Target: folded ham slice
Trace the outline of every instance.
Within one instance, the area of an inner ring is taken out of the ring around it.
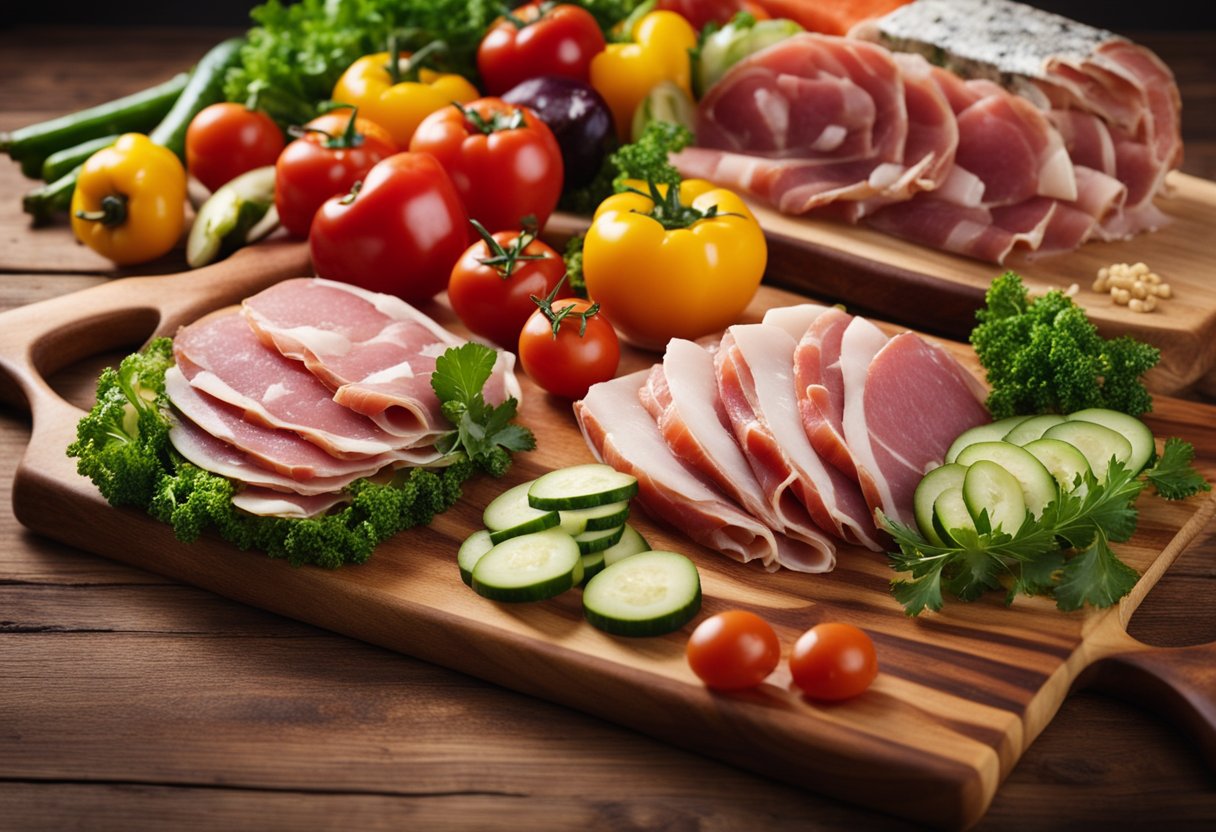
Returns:
[[[450,347],[465,342],[399,298],[367,291],[341,282],[302,278],[281,282],[243,301],[242,312],[255,333],[268,345],[290,358],[299,360],[333,391],[334,401],[370,418],[383,430],[402,439],[397,445],[423,445],[432,443],[439,434],[449,429],[429,380],[437,357]],[[514,355],[500,350],[495,372],[482,391],[488,401],[498,403],[510,396],[520,398],[520,389],[513,372]]]
[[[574,413],[586,442],[598,459],[639,479],[638,501],[648,513],[686,534],[695,541],[741,562],[759,561],[769,572],[779,568],[779,550],[791,542],[739,507],[703,474],[681,463],[664,440],[657,425],[640,401],[639,392],[647,380],[647,369],[594,385],[584,398],[574,403]]]
[[[786,491],[783,501],[774,503],[780,497],[768,494],[757,480],[731,430],[718,395],[713,356],[701,346],[683,339],[674,339],[668,343],[662,362],[653,366],[640,392],[641,401],[654,418],[665,441],[673,453],[687,465],[697,469],[755,518],[790,538],[788,546],[779,540],[776,555],[778,565],[798,572],[828,572],[835,564],[835,544],[818,529],[802,505]]]
[[[940,464],[951,442],[966,429],[991,420],[982,402],[985,392],[980,384],[943,349],[908,331],[888,339],[875,325],[856,316],[843,333],[840,360],[844,382],[843,432],[857,469],[862,492],[871,509],[907,524],[913,524],[912,496],[923,474]]]
[[[335,507],[351,501],[350,495],[343,493],[328,493],[310,496],[291,494],[255,487],[246,487],[233,496],[233,506],[254,515],[294,518],[310,518],[325,514]]]

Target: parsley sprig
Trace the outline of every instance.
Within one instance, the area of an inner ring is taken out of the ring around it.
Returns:
[[[993,590],[1006,589],[1006,603],[1011,605],[1018,595],[1045,595],[1053,598],[1061,611],[1077,610],[1088,604],[1101,608],[1114,604],[1132,589],[1140,575],[1117,556],[1109,544],[1127,541],[1135,531],[1139,514],[1134,503],[1146,484],[1152,484],[1158,495],[1167,499],[1181,499],[1211,487],[1191,465],[1195,449],[1189,444],[1173,437],[1166,442],[1161,457],[1141,477],[1114,459],[1102,483],[1087,471],[1069,491],[1061,492],[1037,519],[1029,513],[1015,532],[992,531],[985,512],[977,522],[977,530],[951,530],[954,545],[936,545],[925,540],[916,529],[881,514],[881,522],[900,549],[889,554],[892,568],[908,576],[892,581],[892,592],[909,616],[942,609],[946,593],[966,602]]]
[[[457,347],[450,348],[436,359],[436,365],[431,377],[431,383],[440,401],[443,413],[455,427],[435,444],[443,454],[463,452],[470,460],[494,476],[501,476],[510,464],[510,452],[533,450],[536,444],[534,435],[527,428],[512,422],[516,415],[518,403],[513,396],[497,405],[490,405],[481,393],[493,370],[498,355],[493,349],[473,341]]]

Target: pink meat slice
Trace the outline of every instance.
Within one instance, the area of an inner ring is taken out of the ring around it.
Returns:
[[[281,282],[244,301],[241,312],[260,338],[287,357],[299,360],[333,391],[334,401],[370,418],[385,431],[400,437],[408,444],[428,444],[448,428],[430,381],[436,358],[449,348],[465,341],[396,296],[369,292],[348,284],[320,279],[303,278]],[[513,371],[514,355],[500,350],[497,365],[483,392],[489,402],[496,403],[521,393]]]
[[[845,330],[854,317],[838,308],[831,308],[813,322],[800,337],[793,356],[794,377],[799,411],[807,437],[818,455],[850,478],[857,480],[856,468],[843,434],[844,381],[840,363],[841,342]]]
[[[286,493],[258,487],[246,487],[234,495],[232,502],[235,507],[248,513],[257,515],[293,518],[309,518],[323,515],[335,507],[351,501],[350,495],[343,493],[329,493],[309,496]]]
[[[198,467],[241,483],[246,487],[252,486],[311,496],[337,493],[359,477],[354,473],[329,477],[316,477],[306,480],[299,480],[264,467],[235,447],[213,436],[187,419],[178,418],[169,431],[169,441],[185,459]]]
[[[643,405],[655,420],[670,450],[688,466],[696,468],[756,519],[786,536],[778,539],[776,557],[778,565],[801,572],[822,572],[831,570],[835,563],[835,545],[816,527],[803,506],[787,493],[785,503],[774,505],[757,480],[735,439],[719,398],[712,354],[700,346],[684,339],[674,339],[668,343],[662,362],[653,366],[639,394]]]
[[[862,492],[871,509],[906,524],[913,523],[912,498],[916,487],[925,472],[940,464],[951,442],[964,430],[991,420],[981,401],[984,389],[947,351],[907,331],[889,339],[865,318],[854,318],[843,335],[841,358],[845,386],[844,433],[856,465]]]
[[[858,484],[819,457],[807,438],[799,412],[793,378],[795,340],[782,328],[767,324],[734,325],[727,330],[714,357],[719,393],[733,430],[758,480],[770,494],[781,495],[788,490],[805,506],[812,519],[824,531],[846,541],[880,550],[881,544]]]
[[[362,458],[393,452],[408,444],[388,433],[366,417],[335,402],[329,389],[301,364],[262,344],[237,309],[220,310],[180,329],[174,339],[174,352],[177,365],[193,387],[239,409],[245,418],[271,428],[294,431],[333,456]]]
[[[387,453],[368,457],[340,458],[328,454],[317,445],[288,430],[269,428],[245,419],[240,410],[194,388],[176,366],[165,373],[165,390],[174,408],[183,416],[213,436],[236,448],[261,465],[295,480],[326,479],[367,476],[396,461],[395,454]],[[440,457],[432,448],[419,450],[414,464],[422,465],[436,462]]]
[[[637,500],[647,512],[703,545],[741,562],[759,561],[770,572],[778,568],[779,534],[743,510],[702,474],[682,464],[663,439],[655,422],[641,403],[639,391],[646,382],[648,370],[642,370],[594,385],[584,398],[574,403],[574,413],[587,445],[600,461],[638,477],[639,491]]]

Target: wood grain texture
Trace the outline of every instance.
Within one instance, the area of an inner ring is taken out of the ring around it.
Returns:
[[[505,482],[476,480],[461,503],[423,529],[411,530],[382,545],[369,565],[338,570],[299,569],[207,539],[186,546],[174,540],[169,529],[136,512],[109,508],[63,453],[81,411],[63,402],[40,377],[97,347],[113,347],[116,333],[127,339],[141,326],[161,334],[269,283],[272,274],[293,274],[298,246],[255,248],[196,275],[127,279],[5,314],[0,329],[0,363],[14,379],[34,412],[33,439],[14,483],[13,510],[21,523],[56,540],[203,587],[232,598],[579,709],[786,782],[812,783],[836,797],[937,826],[962,829],[976,823],[1023,751],[1051,720],[1074,681],[1093,661],[1136,646],[1118,627],[1144,593],[1135,593],[1119,608],[1064,616],[1039,598],[1007,610],[996,600],[952,607],[941,615],[910,621],[889,595],[886,559],[864,550],[843,549],[837,570],[820,577],[746,569],[643,519],[637,525],[655,546],[691,552],[700,568],[706,598],[703,615],[738,606],[757,610],[774,623],[785,645],[818,620],[845,620],[867,629],[875,639],[884,673],[865,697],[831,708],[800,698],[782,667],[759,690],[729,697],[708,693],[683,661],[684,632],[642,641],[611,638],[583,623],[578,592],[534,606],[491,604],[461,584],[452,561],[460,541],[479,526],[481,509],[502,489],[559,466],[590,459],[566,404],[543,394],[526,380],[521,418],[544,438],[539,449],[518,461]],[[1177,504],[1146,501],[1139,534],[1119,551],[1152,584],[1209,519],[1216,504],[1209,499]],[[756,320],[765,309],[798,301],[799,297],[764,286],[747,315]],[[645,366],[654,356],[631,351],[624,368]],[[459,332],[452,313],[437,303],[431,313]],[[1211,733],[1200,693],[1194,723]],[[885,804],[891,790],[909,794],[896,806]],[[1180,684],[1178,671],[1157,678]],[[1161,425],[1172,436],[1179,425]]]

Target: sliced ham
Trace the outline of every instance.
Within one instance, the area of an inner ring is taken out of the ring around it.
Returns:
[[[796,342],[784,329],[764,323],[729,327],[714,358],[720,397],[734,432],[758,480],[775,499],[783,499],[786,491],[794,494],[821,529],[844,540],[877,550],[882,546],[857,483],[819,457],[811,445],[802,424],[793,379],[793,360]]]
[[[281,282],[244,301],[241,312],[263,342],[290,358],[299,360],[331,389],[335,402],[371,419],[383,430],[402,439],[397,445],[427,445],[448,428],[430,381],[437,357],[450,347],[464,342],[430,318],[395,296],[372,293],[341,282],[302,278]],[[491,404],[521,395],[513,371],[513,355],[500,350],[498,363],[483,392]]]
[[[951,442],[966,429],[991,420],[981,401],[984,395],[983,387],[943,349],[907,331],[888,339],[880,330],[864,318],[854,318],[842,336],[841,357],[845,394],[842,429],[856,466],[863,494],[871,509],[907,524],[913,523],[912,496],[923,474],[940,464]]]
[[[784,534],[789,541],[779,539],[775,553],[777,565],[797,571],[810,572],[828,572],[835,564],[835,546],[815,525],[802,505],[786,492],[781,503],[769,502],[780,498],[767,493],[757,480],[733,435],[719,398],[712,354],[698,344],[682,339],[673,339],[668,343],[662,362],[654,365],[639,393],[642,403],[655,419],[663,439],[678,458],[704,475],[742,508],[767,526]]]
[[[349,502],[350,496],[343,493],[330,493],[308,496],[287,493],[256,487],[246,487],[234,495],[232,502],[235,507],[248,513],[257,515],[293,518],[311,518],[325,514],[335,507]]]
[[[365,457],[394,452],[404,444],[366,417],[334,401],[329,389],[301,364],[262,344],[237,309],[219,310],[179,330],[174,340],[174,352],[177,365],[193,387],[239,409],[246,418],[268,427],[292,431],[317,444],[328,453],[341,457]]]
[[[594,385],[584,398],[574,403],[574,413],[586,442],[598,459],[639,479],[638,501],[648,513],[687,535],[695,541],[741,562],[759,561],[769,572],[778,569],[778,548],[789,543],[784,538],[743,510],[703,475],[683,465],[666,444],[655,422],[641,403],[638,390],[645,384],[648,371],[643,370]]]

